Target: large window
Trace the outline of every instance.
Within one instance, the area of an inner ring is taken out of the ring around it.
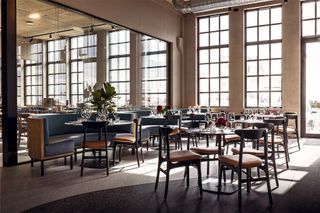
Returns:
[[[119,97],[116,101],[117,106],[124,106],[129,104],[130,100],[130,30],[121,30],[119,31],[113,31],[108,34],[109,38],[109,59],[108,57],[109,65],[109,81],[115,88],[117,92]]]
[[[198,70],[199,70],[198,74],[199,78],[198,82],[199,86],[199,90],[198,94],[199,98],[199,104],[202,106],[207,106],[224,107],[229,106],[229,15],[216,15],[208,17],[203,17],[198,19]]]
[[[84,90],[88,90],[90,85],[91,88],[96,84],[97,80],[97,34],[89,35],[75,37],[71,39],[71,104],[76,106],[76,104],[84,101]]]
[[[167,75],[168,71],[167,64],[167,43],[163,41],[147,36],[142,36],[142,89],[142,106],[148,106],[167,105]]]
[[[66,102],[66,42],[65,38],[60,40],[50,41],[48,43],[48,97],[54,98],[56,102],[58,102],[61,104]]]
[[[316,0],[312,1],[308,1],[302,2],[302,36],[305,37],[311,36],[320,35],[320,1]]]
[[[38,43],[34,44],[31,44],[31,49],[30,60],[26,60],[26,64],[25,69],[26,69],[25,76],[25,101],[26,105],[41,105],[43,96],[42,89],[43,82],[42,63],[42,56],[43,58],[42,49],[42,43]]]
[[[282,8],[278,5],[277,7],[263,8],[254,10],[246,11],[246,20],[245,24],[246,40],[246,107],[281,107],[282,87]]]

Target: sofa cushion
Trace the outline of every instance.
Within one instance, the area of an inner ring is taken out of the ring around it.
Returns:
[[[66,141],[62,141],[51,144],[46,144],[45,147],[45,157],[49,157],[53,156],[66,154],[75,152],[74,151],[74,141],[72,140],[64,140]]]

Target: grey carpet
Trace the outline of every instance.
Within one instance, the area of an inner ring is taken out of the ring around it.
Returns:
[[[168,197],[166,202],[163,201],[164,189],[164,183],[160,183],[158,191],[154,193],[154,184],[148,184],[124,187],[94,192],[75,196],[45,204],[28,210],[25,212],[112,212],[116,213],[135,212],[181,212],[185,213],[204,212],[238,212],[237,203],[237,193],[230,195],[222,195],[218,201],[216,194],[204,192],[203,199],[199,199],[199,194],[197,186],[196,179],[192,179],[188,189],[183,181],[184,180],[170,181]],[[309,172],[288,191],[283,194],[273,193],[274,206],[269,208],[267,193],[259,193],[253,190],[248,194],[242,189],[243,203],[242,212],[277,212],[281,213],[304,212],[320,212],[320,188],[319,184],[320,176],[320,159],[311,166],[303,169]],[[303,168],[293,168],[301,170]]]

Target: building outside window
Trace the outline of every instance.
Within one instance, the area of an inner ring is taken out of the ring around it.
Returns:
[[[198,18],[198,89],[199,87],[198,93],[199,105],[204,106],[225,107],[229,107],[229,14],[223,14],[219,15],[216,15]]]
[[[116,99],[116,105],[119,107],[129,105],[130,101],[130,30],[120,30],[118,31],[113,31],[108,33],[109,52],[108,63],[109,61],[108,74],[109,81],[113,87],[114,86],[118,94],[118,99]]]
[[[66,83],[67,79],[66,72],[66,42],[65,38],[60,40],[48,41],[48,75],[47,73],[48,81],[48,97],[53,98],[55,99],[56,103],[65,104],[66,102]]]
[[[34,43],[36,44],[31,44],[31,50],[30,59],[26,60],[25,71],[25,101],[26,105],[42,105],[43,93],[42,89],[43,85],[42,60],[43,56],[43,52],[42,43]]]
[[[88,90],[96,84],[97,80],[97,34],[88,35],[71,38],[71,88],[70,95],[71,93],[71,104],[75,106],[78,103],[84,102],[84,90]]]
[[[150,107],[149,106],[165,105],[168,103],[167,96],[167,76],[168,72],[167,53],[167,43],[163,41],[147,36],[142,36],[141,43],[142,41],[142,102],[142,106]]]
[[[246,107],[282,107],[282,9],[280,5],[275,7],[263,8],[245,11],[245,27],[246,41],[245,45],[246,51],[246,71],[245,75],[246,81]]]

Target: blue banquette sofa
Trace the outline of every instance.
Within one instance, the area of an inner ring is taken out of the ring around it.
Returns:
[[[82,126],[68,125],[66,123],[71,121],[75,121],[79,118],[78,114],[73,113],[71,114],[44,114],[34,115],[28,118],[28,150],[31,161],[41,161],[41,175],[44,175],[44,161],[49,160],[54,158],[70,156],[71,162],[71,169],[72,167],[72,155],[75,154],[75,159],[77,155],[77,148],[79,148],[84,136],[84,130]],[[108,140],[112,142],[113,137],[133,134],[134,124],[127,124],[129,125],[113,126],[108,126],[107,133]],[[118,115],[121,120],[129,120],[131,121],[137,116],[133,113],[119,113]],[[87,140],[94,140],[98,139],[98,133],[89,133],[87,136]],[[141,135],[144,137],[149,137],[149,131],[144,130]],[[95,119],[95,114],[91,119]]]

